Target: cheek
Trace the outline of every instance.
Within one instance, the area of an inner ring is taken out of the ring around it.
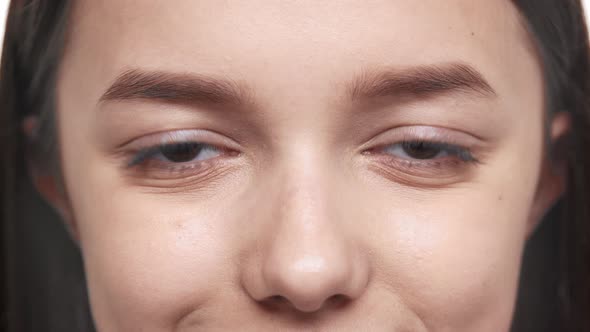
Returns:
[[[488,324],[496,324],[496,331],[502,331],[503,324],[509,324],[516,290],[521,253],[524,242],[524,226],[527,214],[523,211],[511,209],[510,205],[493,196],[472,194],[462,198],[461,208],[457,206],[457,200],[453,198],[442,198],[426,201],[400,204],[399,209],[382,218],[391,222],[375,233],[376,239],[373,243],[381,247],[373,251],[381,253],[377,266],[382,272],[382,282],[388,284],[388,288],[395,290],[403,302],[413,309],[431,327],[444,327],[454,330],[479,330]]]
[[[405,190],[395,194],[389,193],[375,200],[378,205],[373,210],[383,212],[374,217],[382,222],[370,233],[374,247],[373,252],[380,253],[375,265],[381,272],[382,282],[397,293],[403,302],[413,309],[425,322],[427,326],[452,330],[505,331],[509,328],[516,294],[522,250],[525,242],[528,218],[533,201],[538,170],[536,164],[523,165],[518,158],[505,158],[492,165],[484,176],[475,181],[439,191],[418,192]],[[515,172],[525,174],[519,177],[503,176]]]
[[[208,200],[201,197],[171,197],[155,193],[149,193],[127,185],[112,173],[111,164],[101,169],[100,163],[89,162],[85,167],[86,176],[71,180],[77,187],[71,189],[72,204],[79,230],[93,314],[104,330],[118,329],[131,330],[139,325],[168,330],[182,317],[220,293],[219,285],[232,275],[228,252],[233,251],[227,246],[235,242],[233,235],[228,232],[228,218],[223,217],[217,212],[227,210],[228,206],[221,206],[223,200]]]
[[[84,223],[104,223],[100,230],[88,229],[92,236],[85,238],[83,249],[94,313],[99,316],[103,314],[109,316],[97,320],[103,322],[116,321],[129,327],[145,325],[163,327],[174,322],[185,313],[186,308],[196,308],[217,291],[212,276],[217,279],[225,275],[224,250],[220,241],[223,237],[214,230],[207,229],[206,222],[197,218],[182,220],[182,216],[171,214],[164,216],[154,213],[149,213],[149,208],[137,213],[127,214],[118,207],[110,205],[108,213],[89,212],[94,214],[94,218],[87,218]],[[175,211],[175,209],[161,205],[151,205],[161,211]],[[134,201],[134,205],[146,203]],[[105,226],[105,219],[111,219]]]

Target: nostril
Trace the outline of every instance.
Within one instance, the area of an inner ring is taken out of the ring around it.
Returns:
[[[289,303],[289,302],[284,296],[278,295],[274,295],[276,296],[272,296],[267,299],[268,302],[274,305],[284,305]]]
[[[268,298],[269,301],[276,302],[283,302],[287,301],[286,298],[280,295],[276,295]]]
[[[275,295],[266,298],[260,302],[261,306],[266,310],[273,312],[289,310],[293,310],[300,311],[289,299],[283,296],[279,295]],[[336,310],[341,309],[347,306],[351,301],[350,297],[340,294],[335,294],[326,299],[325,300],[317,311],[319,311],[327,308]]]
[[[290,306],[290,302],[283,296],[279,295],[275,295],[265,298],[264,300],[260,301],[261,306],[266,310],[271,311],[279,311]]]
[[[335,309],[340,309],[346,306],[350,303],[351,299],[347,296],[340,294],[336,294],[331,296],[325,301],[323,307],[327,307]]]

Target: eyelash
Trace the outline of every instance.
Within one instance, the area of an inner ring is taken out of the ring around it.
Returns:
[[[386,145],[366,151],[368,155],[376,152],[383,155],[388,158],[399,159],[398,163],[400,162],[406,166],[411,167],[419,166],[426,167],[436,167],[441,168],[443,164],[455,166],[459,163],[479,163],[470,150],[457,145],[445,142],[441,142],[425,140],[406,140],[392,144]],[[226,151],[222,149],[209,144],[198,142],[185,141],[172,143],[160,144],[138,150],[126,166],[130,168],[151,163],[153,164],[149,166],[158,166],[154,161],[160,164],[158,168],[170,171],[181,172],[198,168],[200,163],[201,164],[217,158]],[[197,149],[196,155],[189,160],[176,162],[165,156],[167,150],[173,150],[175,149]],[[408,155],[407,150],[412,148],[422,148],[426,150],[431,150],[436,152],[435,156],[421,159],[412,157]],[[212,152],[218,155],[201,161],[196,164],[192,161],[204,152]],[[392,153],[387,151],[398,149],[409,157],[404,157],[396,156]],[[442,153],[442,157],[438,156]]]
[[[455,143],[456,139],[451,138],[444,140],[433,137],[418,139],[406,135],[394,144],[380,144],[362,152],[368,156],[370,161],[369,168],[392,182],[412,187],[435,188],[444,187],[448,185],[466,180],[474,168],[469,166],[476,166],[482,163],[472,152],[473,148],[461,144]],[[417,146],[436,151],[436,158],[424,159],[417,159],[398,154],[401,148]],[[397,149],[397,153],[392,153]]]
[[[470,149],[462,147],[458,145],[446,142],[429,140],[405,140],[400,142],[383,146],[379,149],[382,150],[398,147],[396,148],[406,149],[419,147],[423,147],[427,150],[435,150],[446,154],[444,158],[453,158],[461,162],[470,163],[479,163],[479,160],[475,158]],[[409,157],[407,160],[412,162],[416,161],[420,162],[436,160],[441,158],[426,158],[422,159]]]
[[[157,145],[145,148],[138,151],[134,157],[129,163],[128,166],[131,167],[140,164],[144,162],[148,159],[153,158],[156,154],[164,152],[161,150],[177,147],[188,146],[193,145],[201,148],[206,147],[211,147],[214,149],[218,149],[208,144],[197,142],[192,142],[186,141],[188,142],[182,142],[162,144]]]
[[[206,143],[191,141],[185,141],[183,142],[172,142],[164,144],[160,144],[140,149],[134,152],[127,164],[127,168],[136,168],[140,167],[146,170],[155,169],[171,173],[181,173],[179,174],[194,172],[197,170],[203,170],[204,166],[213,166],[213,161],[224,155],[237,155],[236,152],[214,146]],[[189,150],[198,150],[188,152],[197,154],[189,160],[176,162],[165,156],[166,150],[173,151],[176,149],[182,151],[182,149]],[[200,154],[214,153],[215,156],[195,162],[194,160],[199,158]]]

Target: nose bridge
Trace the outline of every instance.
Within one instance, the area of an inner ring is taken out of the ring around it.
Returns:
[[[318,231],[325,230],[332,218],[331,204],[332,188],[329,177],[331,172],[320,158],[307,155],[303,152],[301,157],[291,161],[287,161],[288,166],[284,167],[279,178],[280,193],[278,197],[276,215],[278,220],[274,221],[281,227],[291,228],[295,231],[301,232],[304,237],[318,235]]]
[[[337,177],[335,169],[331,169],[329,161],[324,161],[321,153],[314,154],[312,151],[300,151],[294,159],[287,162],[279,177],[279,194],[276,201],[275,224],[277,228],[277,236],[272,246],[276,248],[275,252],[300,257],[325,256],[334,255],[338,252],[345,250],[343,230],[337,226],[342,225],[342,220],[338,221],[339,204],[333,177]]]
[[[346,250],[346,240],[342,230],[338,228],[338,223],[332,210],[330,185],[318,174],[312,174],[308,172],[290,180],[280,198],[278,203],[281,205],[276,215],[276,232],[270,247],[272,248],[270,258],[272,262],[271,266],[283,268],[289,271],[293,275],[298,274],[302,277],[325,274],[339,265],[343,265],[342,258],[343,254]]]
[[[319,310],[332,298],[353,298],[359,295],[366,282],[366,271],[354,251],[354,246],[342,227],[344,222],[338,201],[337,185],[335,186],[333,170],[327,168],[328,163],[319,160],[317,155],[302,153],[295,161],[288,162],[278,173],[275,185],[276,194],[272,200],[273,209],[272,232],[262,255],[260,276],[264,285],[264,296],[259,296],[258,301],[267,298],[281,298],[297,310],[307,312]]]

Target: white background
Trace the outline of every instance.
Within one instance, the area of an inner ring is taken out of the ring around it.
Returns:
[[[5,23],[4,23],[8,6],[9,0],[0,0],[0,18],[1,22],[0,27],[0,36],[3,36],[4,34]],[[583,3],[586,11],[586,15],[589,19],[590,21],[590,0],[582,0]],[[0,51],[2,46],[0,42]]]

